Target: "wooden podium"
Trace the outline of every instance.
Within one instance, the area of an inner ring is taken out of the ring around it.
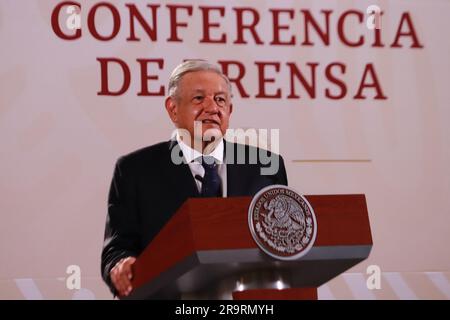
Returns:
[[[218,198],[192,198],[187,200],[138,258],[133,267],[134,275],[132,283],[134,289],[126,299],[301,299],[317,299],[317,288],[368,257],[372,247],[372,240],[366,202],[364,195],[312,195],[305,196],[314,209],[317,221],[317,235],[314,245],[306,255],[297,260],[291,261],[276,260],[262,252],[252,238],[248,225],[248,210],[252,197]]]

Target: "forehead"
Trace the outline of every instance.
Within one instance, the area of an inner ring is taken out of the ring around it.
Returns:
[[[180,89],[184,90],[193,91],[201,91],[224,92],[228,92],[228,87],[227,83],[223,77],[219,74],[213,71],[204,70],[191,72],[186,73],[181,79],[179,85]]]

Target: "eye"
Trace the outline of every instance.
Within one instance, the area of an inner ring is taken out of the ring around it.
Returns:
[[[201,103],[204,99],[204,97],[200,95],[196,95],[198,96],[194,96],[192,100],[193,100],[194,103]]]
[[[216,103],[221,106],[225,105],[226,104],[226,100],[225,97],[221,96],[216,96],[215,99]]]

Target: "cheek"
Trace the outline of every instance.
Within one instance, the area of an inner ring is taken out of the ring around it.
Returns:
[[[190,123],[194,121],[198,116],[197,112],[193,109],[195,108],[191,108],[187,109],[188,108],[184,109],[182,113],[178,114],[180,115],[178,116],[182,118],[184,122],[188,122]]]
[[[228,112],[224,112],[226,111],[222,112],[220,116],[221,116],[222,120],[223,121],[224,121],[228,122],[230,115],[230,113]]]
[[[225,114],[225,113],[221,115],[221,127],[227,127],[229,123],[229,114]]]
[[[198,118],[201,114],[202,113],[202,109],[198,107],[193,106],[193,107],[190,108],[189,114],[190,118],[192,118],[194,120]]]

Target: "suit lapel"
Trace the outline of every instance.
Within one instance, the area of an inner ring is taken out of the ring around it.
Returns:
[[[171,155],[176,154],[182,156],[181,150],[176,140],[169,140],[169,155],[168,159],[169,167],[168,173],[170,181],[172,186],[171,190],[175,193],[182,198],[195,197],[199,197],[198,189],[193,177],[191,171],[187,163],[175,164],[172,160]]]
[[[240,177],[239,172],[239,165],[235,164],[227,164],[227,196],[229,197],[233,196],[237,196],[241,194],[240,189],[241,183],[238,181],[243,179]]]
[[[225,160],[227,164],[227,196],[229,197],[234,196],[238,196],[244,194],[242,189],[245,184],[243,181],[245,178],[245,170],[242,170],[243,164],[236,164],[236,156],[235,152],[236,152],[235,144],[229,142],[225,141],[225,146],[224,150],[225,154]],[[228,155],[226,154],[228,149]]]

